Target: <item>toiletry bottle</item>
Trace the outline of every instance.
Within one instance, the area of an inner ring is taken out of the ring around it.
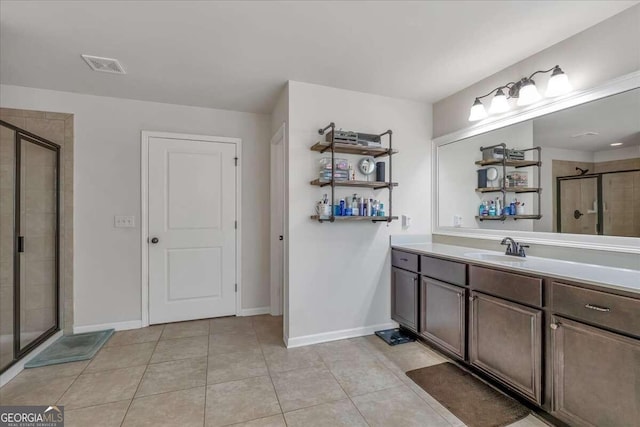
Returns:
[[[352,214],[353,216],[357,216],[359,215],[359,211],[357,194],[355,193],[353,194],[352,203]]]
[[[493,200],[491,200],[489,208],[489,216],[496,216],[496,208],[495,204]]]
[[[345,214],[345,200],[343,199],[341,199],[339,203],[340,205],[339,215],[342,216],[346,215]]]
[[[380,203],[378,212],[378,216],[385,216],[384,208],[384,204],[382,203]]]
[[[496,215],[498,216],[502,215],[502,205],[501,201],[499,197],[496,197],[496,203],[495,201],[496,209]]]
[[[484,201],[482,201],[479,207],[479,211],[478,212],[479,216],[484,216],[485,205]]]
[[[348,172],[348,180],[355,180],[355,173],[353,167],[351,163],[349,163]]]

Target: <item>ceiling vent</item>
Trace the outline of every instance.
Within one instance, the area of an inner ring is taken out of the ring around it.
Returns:
[[[103,72],[118,74],[126,74],[124,69],[117,59],[93,56],[83,54],[82,57],[92,70],[96,71]]]
[[[578,138],[588,136],[597,136],[600,134],[597,132],[591,131],[587,131],[585,132],[580,133],[572,135],[571,134],[571,138]]]

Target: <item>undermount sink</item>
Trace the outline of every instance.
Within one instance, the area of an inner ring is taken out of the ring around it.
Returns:
[[[509,255],[488,253],[465,253],[465,256],[475,259],[485,261],[491,261],[495,262],[508,263],[514,265],[518,265],[522,264],[526,262],[526,258],[522,257],[518,257]]]

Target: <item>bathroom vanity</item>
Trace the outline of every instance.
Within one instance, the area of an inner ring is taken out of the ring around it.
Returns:
[[[478,374],[497,383],[570,425],[589,426],[638,426],[640,407],[638,401],[640,378],[640,271],[614,268],[534,257],[522,258],[495,252],[442,244],[424,244],[392,245],[392,279],[391,284],[392,318],[405,328]]]

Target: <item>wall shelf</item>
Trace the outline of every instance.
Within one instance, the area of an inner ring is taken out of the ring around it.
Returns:
[[[332,221],[332,217],[321,217],[317,215],[313,215],[309,218],[321,222],[346,221],[361,221],[384,222],[389,222],[392,220],[396,220],[399,218],[396,216],[341,216],[334,216]]]
[[[376,181],[363,181],[352,180],[348,181],[335,181],[335,187],[356,187],[378,189],[382,189],[387,188],[390,186],[397,186],[399,183],[392,183]],[[323,187],[332,185],[330,180],[324,180],[316,179],[310,182],[311,185]]]
[[[371,156],[375,158],[382,157],[398,153],[396,151],[381,147],[368,147],[352,144],[339,143],[333,143],[334,153],[364,155]],[[319,141],[310,148],[311,150],[323,153],[331,150],[332,143]]]
[[[331,172],[331,179],[315,179],[310,182],[311,185],[322,187],[329,186],[331,190],[330,207],[336,206],[335,187],[347,187],[368,188],[376,190],[385,189],[389,191],[387,208],[384,213],[388,216],[338,216],[334,215],[326,216],[312,215],[310,218],[319,222],[354,221],[390,222],[399,218],[393,215],[393,190],[398,184],[392,180],[393,167],[392,156],[398,152],[392,149],[392,131],[388,130],[379,135],[379,137],[388,136],[388,148],[380,147],[369,147],[352,144],[340,143],[335,141],[335,123],[331,122],[324,128],[318,130],[319,135],[324,135],[329,130],[325,142],[320,141],[310,147],[311,151],[323,153],[327,152],[331,153],[331,166],[335,168],[335,153],[371,156],[375,158],[389,156],[388,165],[389,182],[352,180],[353,181],[337,181]]]
[[[507,167],[521,168],[524,167],[537,167],[537,184],[540,185],[541,179],[541,147],[534,147],[516,150],[522,152],[536,151],[537,155],[536,160],[510,160],[506,158],[509,152],[505,143],[501,143],[486,147],[480,147],[481,154],[486,150],[500,147],[505,155],[502,159],[477,160],[474,165],[481,166],[499,165],[502,169],[501,187],[479,187],[474,190],[479,193],[493,193],[498,192],[502,194],[502,207],[507,206],[506,197],[506,193],[537,193],[537,213],[524,215],[475,216],[476,220],[481,221],[489,220],[496,221],[504,221],[509,218],[516,220],[521,219],[530,219],[537,220],[542,218],[541,211],[541,196],[542,188],[538,187],[507,187],[507,172]]]

